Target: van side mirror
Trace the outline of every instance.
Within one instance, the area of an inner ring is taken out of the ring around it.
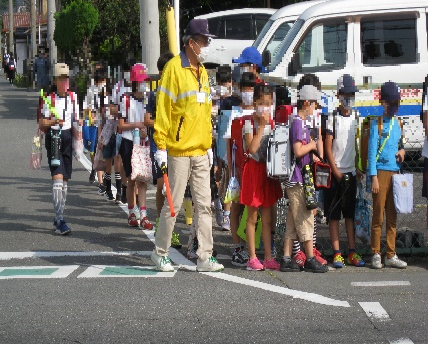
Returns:
[[[271,55],[270,51],[266,49],[263,53],[262,56],[262,63],[263,67],[268,67],[271,63]]]
[[[300,61],[300,53],[296,51],[293,57],[288,66],[288,75],[291,76],[296,76],[299,71],[300,71],[302,67]]]

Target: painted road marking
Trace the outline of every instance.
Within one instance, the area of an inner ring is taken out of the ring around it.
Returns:
[[[0,252],[0,260],[24,259],[29,258],[43,258],[47,257],[80,256],[90,257],[103,256],[131,256],[135,255],[144,256],[150,256],[153,251],[108,251],[102,252],[90,251],[86,252],[78,251],[32,251],[28,252]]]
[[[396,340],[390,341],[388,342],[391,344],[414,344],[414,342],[408,338],[401,338]]]
[[[368,316],[370,320],[374,320],[387,321],[391,320],[388,314],[384,308],[383,308],[379,302],[359,302],[360,305],[365,312],[367,316]]]
[[[140,278],[163,277],[170,278],[174,276],[177,271],[176,267],[173,272],[164,272],[158,271],[152,266],[119,266],[97,265],[92,265],[77,277],[80,278],[104,278],[108,277],[123,278],[129,278],[136,277]]]
[[[76,265],[69,265],[67,266],[43,266],[9,267],[0,267],[0,279],[10,279],[33,278],[64,278],[68,276],[80,266]]]
[[[412,284],[408,281],[370,281],[368,282],[351,282],[352,287],[353,286],[360,287],[372,287],[393,286],[408,286]]]

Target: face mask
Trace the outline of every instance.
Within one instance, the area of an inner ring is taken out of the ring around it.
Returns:
[[[354,107],[355,103],[355,98],[353,97],[347,97],[340,95],[339,98],[340,103],[346,110],[350,110]]]
[[[218,85],[216,90],[216,94],[219,96],[224,97],[230,95],[230,88],[226,87],[227,86]]]
[[[252,92],[242,92],[241,95],[243,103],[248,106],[253,104],[253,99],[254,93]]]
[[[205,47],[201,47],[195,42],[198,46],[200,49],[200,51],[199,55],[195,53],[196,52],[192,49],[196,56],[197,56],[198,62],[202,63],[207,59],[209,52],[209,46]]]
[[[271,107],[267,106],[257,106],[256,109],[256,114],[261,116],[262,115],[267,113],[270,114]]]
[[[399,104],[388,104],[386,114],[387,116],[392,117],[396,115],[399,110]]]
[[[101,93],[103,88],[107,87],[106,86],[106,83],[102,83],[102,84],[97,85],[98,89],[98,92]]]
[[[68,91],[69,87],[69,80],[68,78],[66,79],[62,79],[57,81],[57,89],[59,93],[66,93]]]
[[[150,92],[150,88],[148,84],[146,83],[140,83],[138,86],[138,91],[142,93],[145,93]]]
[[[130,79],[131,73],[129,72],[124,72],[124,78],[126,82],[130,83]]]
[[[247,67],[241,67],[241,74],[245,72],[250,72],[250,67],[246,66]]]

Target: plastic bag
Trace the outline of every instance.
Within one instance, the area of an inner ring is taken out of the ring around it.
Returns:
[[[103,157],[103,154],[102,149],[97,149],[95,155],[94,159],[93,168],[96,171],[105,171],[106,169],[106,163]]]
[[[41,169],[42,153],[42,139],[43,135],[40,129],[38,127],[36,134],[33,138],[32,143],[32,147],[29,159],[29,168],[32,169]]]
[[[370,243],[370,232],[371,228],[370,217],[370,208],[371,202],[364,198],[363,190],[363,186],[361,182],[357,182],[358,196],[357,196],[355,212],[354,219],[355,233],[358,238],[365,244]],[[371,178],[368,175],[367,178]]]
[[[225,204],[230,203],[230,202],[239,200],[240,196],[240,187],[238,179],[236,177],[235,156],[235,148],[233,148],[232,151],[232,174],[233,174],[230,178],[227,188],[225,196],[224,201]]]
[[[73,123],[72,132],[72,154],[74,158],[78,161],[80,161],[80,159],[83,154],[84,147],[82,133],[82,127],[77,123]]]
[[[131,176],[131,180],[135,180],[147,183],[152,183],[153,181],[152,168],[152,164],[150,156],[150,146],[142,146],[133,144],[133,148],[131,162],[132,169]]]

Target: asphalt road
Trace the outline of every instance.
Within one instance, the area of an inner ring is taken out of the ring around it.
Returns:
[[[368,268],[346,268],[324,274],[268,272],[249,272],[230,265],[231,243],[230,234],[215,229],[215,247],[227,269],[222,273],[202,274],[194,271],[194,262],[184,258],[187,247],[172,251],[171,256],[177,268],[176,273],[156,274],[148,256],[153,248],[152,233],[128,228],[124,211],[119,207],[106,201],[96,193],[96,187],[88,184],[89,173],[81,163],[75,161],[73,176],[70,182],[65,216],[73,231],[70,236],[61,237],[54,234],[52,227],[51,181],[44,152],[42,171],[31,171],[27,166],[32,138],[36,129],[35,117],[37,94],[8,85],[0,73],[0,344],[29,343],[335,343],[428,343],[428,265],[425,259],[409,259],[409,268],[404,271],[389,269],[375,271]],[[177,229],[184,245],[188,241],[182,212],[178,218]],[[151,187],[148,197],[149,218],[154,221],[155,215],[154,194]]]

